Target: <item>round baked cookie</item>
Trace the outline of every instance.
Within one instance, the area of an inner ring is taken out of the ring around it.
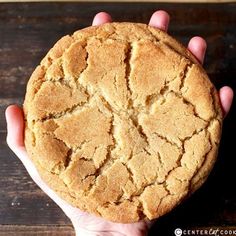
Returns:
[[[222,114],[217,92],[202,67],[186,48],[162,31],[144,24],[130,23],[107,23],[100,26],[92,26],[76,32],[71,36],[66,36],[60,39],[48,53],[33,73],[28,83],[24,105],[25,123],[25,143],[27,151],[42,177],[55,192],[69,203],[85,211],[115,222],[129,223],[145,219],[155,219],[168,212],[203,184],[215,162],[221,134]]]

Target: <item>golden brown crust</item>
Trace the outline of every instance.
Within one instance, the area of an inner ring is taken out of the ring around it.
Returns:
[[[144,218],[154,219],[168,212],[185,198],[199,188],[206,179],[216,159],[221,133],[222,115],[217,92],[201,66],[188,50],[164,32],[143,24],[125,23],[108,23],[98,27],[93,26],[76,32],[71,36],[65,36],[56,43],[33,73],[28,83],[24,109],[26,119],[25,142],[28,152],[44,180],[64,199],[81,209],[113,221],[126,223],[135,222]]]

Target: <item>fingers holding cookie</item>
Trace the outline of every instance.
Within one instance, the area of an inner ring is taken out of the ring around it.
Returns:
[[[201,64],[203,64],[206,50],[207,46],[207,44],[205,40],[202,37],[196,36],[192,38],[191,38],[188,44],[188,48],[191,52],[197,59]]]
[[[105,23],[112,22],[112,18],[111,17],[108,13],[104,12],[100,12],[96,14],[93,20],[92,25],[95,26],[101,25]]]
[[[169,14],[165,11],[161,10],[157,10],[159,11],[154,12],[151,17],[149,23],[149,25],[155,27],[164,31],[167,31],[168,29],[170,18]]]
[[[151,17],[149,23],[149,25],[160,29],[164,31],[167,31],[168,29],[170,18],[169,14],[165,11],[161,10],[157,10],[159,11],[154,12]],[[97,26],[105,23],[112,22],[112,19],[111,15],[105,12],[100,12],[95,15],[95,16],[92,23],[93,26]]]
[[[224,118],[228,113],[232,104],[234,94],[232,88],[228,87],[229,86],[225,86],[223,87],[219,90],[219,94],[222,108],[224,114]]]

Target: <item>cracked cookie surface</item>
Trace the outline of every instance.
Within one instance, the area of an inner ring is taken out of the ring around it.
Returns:
[[[64,199],[80,209],[112,221],[126,223],[135,222],[145,218],[153,219],[165,214],[200,187],[207,177],[215,162],[221,134],[222,114],[217,92],[199,63],[183,46],[164,32],[144,24],[126,23],[108,23],[101,26],[94,26],[77,31],[71,36],[65,36],[56,43],[33,73],[28,83],[24,105],[25,121],[25,146],[43,179]]]

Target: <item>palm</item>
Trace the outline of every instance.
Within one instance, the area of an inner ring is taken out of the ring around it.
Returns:
[[[80,234],[83,229],[85,231],[85,235],[88,235],[88,232],[103,232],[102,236],[103,235],[105,235],[104,232],[111,233],[113,233],[113,235],[119,235],[122,231],[123,235],[143,235],[144,232],[147,232],[148,227],[149,223],[142,221],[136,223],[130,224],[112,223],[114,222],[107,221],[103,219],[81,211],[79,209],[75,209],[73,213],[73,218],[76,219],[74,223],[79,228]],[[67,204],[66,203],[65,208]],[[107,234],[110,235],[112,234]]]
[[[124,234],[122,235],[144,235],[150,223],[143,221],[132,224],[123,224],[110,222],[81,211],[77,208],[73,207],[57,196],[57,194],[51,190],[39,175],[35,167],[28,156],[24,144],[24,140],[23,136],[24,132],[24,119],[22,110],[13,104],[7,108],[6,115],[8,130],[7,141],[9,146],[20,159],[23,163],[32,178],[35,182],[52,200],[56,202],[70,219],[78,232],[82,235],[91,235],[100,231],[102,235],[106,235],[105,231],[114,235]],[[206,46],[205,41],[199,37],[193,37],[188,44],[188,49],[193,53],[200,63],[203,63]],[[169,17],[167,13],[163,11],[157,11],[152,16],[149,23],[150,25],[161,29],[165,31],[168,29]],[[232,89],[228,87],[224,87],[220,89],[219,94],[224,114],[226,115],[228,112],[232,103],[233,93]],[[98,13],[93,20],[93,25],[99,25],[107,22],[111,22],[111,17],[106,13]]]

